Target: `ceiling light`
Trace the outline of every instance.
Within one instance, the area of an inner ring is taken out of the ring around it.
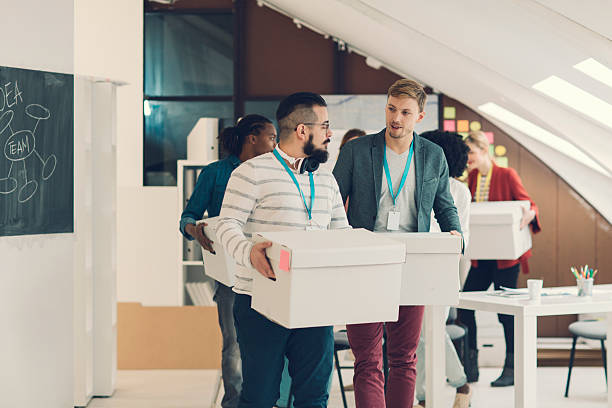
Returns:
[[[574,68],[595,79],[611,87],[612,87],[612,69],[611,69],[592,58],[589,58],[575,65],[574,64]]]
[[[611,128],[612,128],[612,105],[601,99],[566,81],[554,75],[533,85],[533,88],[580,112],[589,117]]]
[[[494,103],[490,102],[477,107],[479,110],[504,123],[530,137],[562,153],[587,166],[609,177],[610,173],[574,145],[562,138],[557,136],[535,124]]]
[[[369,55],[366,59],[366,64],[370,67],[378,70],[379,69],[382,67],[382,62],[370,56]]]

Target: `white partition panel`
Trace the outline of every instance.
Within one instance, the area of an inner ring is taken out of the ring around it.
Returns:
[[[94,396],[110,396],[114,393],[117,364],[116,351],[117,346],[116,303],[116,146],[116,86],[109,82],[97,82],[93,84],[92,117],[93,151],[93,196],[94,210],[93,225],[94,229],[93,244],[94,319],[93,392]]]
[[[88,80],[81,78],[75,78],[75,83],[74,176],[75,215],[73,272],[74,286],[74,306],[73,310],[74,320],[74,406],[86,406],[93,394],[93,239],[93,190],[92,117],[91,113],[92,83]]]

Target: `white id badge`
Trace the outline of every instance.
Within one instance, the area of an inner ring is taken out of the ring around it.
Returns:
[[[306,231],[312,231],[317,230],[317,229],[316,225],[313,225],[313,220],[311,219],[306,227]]]
[[[400,222],[400,212],[398,211],[389,211],[388,216],[387,230],[391,231],[395,231],[399,230]]]

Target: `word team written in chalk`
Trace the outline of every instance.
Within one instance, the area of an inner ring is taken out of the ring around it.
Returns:
[[[11,141],[7,144],[7,147],[9,151],[11,156],[20,156],[24,153],[30,153],[29,140],[26,136],[23,140]]]

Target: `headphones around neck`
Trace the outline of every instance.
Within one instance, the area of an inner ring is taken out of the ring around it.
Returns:
[[[299,172],[301,174],[305,172],[314,172],[319,168],[320,164],[319,160],[315,158],[311,157],[305,157],[302,161]]]

